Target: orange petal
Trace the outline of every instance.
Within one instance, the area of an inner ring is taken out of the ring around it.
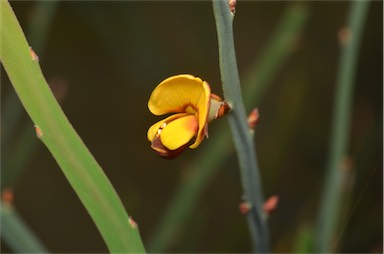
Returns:
[[[185,112],[188,106],[195,108],[198,112],[202,100],[206,103],[209,97],[210,91],[209,85],[208,88],[201,79],[187,74],[182,74],[167,78],[158,85],[154,90],[151,95],[148,103],[148,107],[151,112],[156,115],[161,115],[169,113],[180,113]]]
[[[186,144],[196,135],[198,128],[198,124],[195,115],[188,115],[183,117],[175,119],[167,124],[162,130],[160,136],[161,142],[164,146],[170,150],[175,150]]]

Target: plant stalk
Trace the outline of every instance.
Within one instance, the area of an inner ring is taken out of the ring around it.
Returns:
[[[343,160],[347,155],[347,149],[350,130],[350,121],[351,115],[355,73],[357,64],[358,53],[365,19],[368,11],[369,1],[352,1],[346,28],[345,38],[342,38],[342,45],[335,98],[333,120],[329,158],[328,165],[328,171],[325,182],[316,235],[315,252],[332,252],[332,242],[334,237],[339,214],[341,200],[343,173]]]
[[[232,107],[232,111],[228,118],[239,160],[241,173],[241,179],[245,201],[250,205],[250,209],[247,215],[247,219],[249,226],[254,251],[260,253],[265,253],[269,252],[269,237],[266,214],[263,210],[263,204],[264,200],[261,182],[261,177],[259,173],[254,143],[247,123],[247,119],[243,102],[237,65],[234,44],[232,21],[232,17],[227,0],[213,0],[213,8],[217,31],[219,52],[219,60],[222,83],[224,98]]]
[[[145,252],[137,227],[131,221],[121,201],[112,185],[81,139],[71,125],[56,100],[43,75],[38,62],[31,57],[30,49],[19,23],[8,1],[0,0],[0,59],[6,72],[25,109],[35,124],[37,135],[53,155],[69,182],[92,218],[111,252],[118,253],[126,253],[131,252],[140,253]]]
[[[16,253],[48,253],[47,249],[44,246],[32,231],[28,227],[22,219],[10,204],[0,201],[0,208],[1,228],[0,228],[2,240],[4,240],[9,248]]]

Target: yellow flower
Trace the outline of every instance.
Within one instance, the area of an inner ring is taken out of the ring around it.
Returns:
[[[162,115],[170,113],[175,113],[156,123],[150,127],[147,133],[148,140],[152,143],[151,147],[162,157],[170,159],[174,158],[180,154],[188,145],[193,138],[196,137],[193,143],[189,147],[193,149],[198,147],[204,138],[208,136],[208,122],[225,114],[229,109],[229,105],[218,96],[211,93],[209,84],[197,77],[186,74],[182,74],[167,78],[158,85],[151,94],[148,104],[149,110],[155,115]]]

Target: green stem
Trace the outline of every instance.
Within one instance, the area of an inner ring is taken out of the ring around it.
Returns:
[[[14,252],[19,253],[46,253],[48,252],[39,240],[23,221],[10,204],[1,201],[0,205],[1,231],[1,237]]]
[[[240,163],[241,175],[241,179],[244,193],[245,201],[250,204],[250,209],[247,215],[247,220],[249,225],[254,251],[262,253],[269,252],[269,236],[266,216],[263,210],[263,204],[264,200],[261,183],[261,179],[258,168],[254,143],[253,139],[248,127],[246,114],[242,97],[235,52],[232,23],[232,19],[227,0],[213,0],[213,7],[217,30],[218,37],[220,69],[224,96],[225,100],[232,105],[232,113],[228,117]]]
[[[325,182],[323,196],[316,235],[316,245],[315,247],[317,252],[328,252],[332,251],[332,240],[334,237],[340,207],[341,191],[343,176],[342,167],[343,159],[348,154],[347,150],[349,134],[354,84],[355,72],[357,63],[358,51],[361,41],[364,22],[366,17],[369,5],[369,1],[352,1],[347,24],[347,39],[342,48],[340,60],[336,92],[334,104],[334,111],[328,167],[328,171]]]
[[[104,173],[71,125],[54,97],[44,77],[37,61],[32,60],[28,43],[8,1],[0,0],[0,16],[1,20],[0,33],[1,38],[0,53],[0,60],[24,107],[32,120],[41,131],[40,139],[48,148],[94,221],[111,252],[145,252],[137,227],[132,224],[115,190]]]

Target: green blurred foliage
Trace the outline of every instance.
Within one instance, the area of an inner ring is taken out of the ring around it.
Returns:
[[[221,94],[216,34],[211,2],[87,2],[60,2],[43,49],[38,53],[42,69],[53,90],[62,96],[62,107],[73,125],[107,174],[123,201],[127,209],[139,225],[143,241],[147,241],[161,217],[181,179],[188,176],[188,163],[196,159],[200,149],[188,150],[180,157],[172,161],[163,160],[152,152],[146,137],[147,128],[158,119],[147,111],[147,101],[153,88],[166,77],[181,73],[189,73],[199,76],[211,84],[213,92]],[[269,85],[267,93],[258,105],[261,117],[255,136],[259,162],[266,196],[278,194],[280,198],[277,210],[269,217],[273,252],[295,252],[295,247],[307,245],[296,241],[301,238],[308,242],[308,235],[316,220],[326,166],[334,93],[339,55],[338,33],[345,23],[349,2],[308,2],[310,18],[290,57]],[[382,2],[372,2],[362,41],[356,80],[349,152],[353,165],[339,229],[340,237],[336,249],[341,252],[365,252],[382,251],[383,199],[382,191],[383,75],[383,49]],[[42,144],[38,144],[25,170],[14,186],[14,204],[19,213],[51,252],[107,252],[106,248],[96,228],[50,154]],[[177,234],[169,251],[182,252],[250,252],[247,224],[237,208],[242,196],[236,155],[223,158],[220,172],[206,190],[185,230]],[[240,1],[237,6],[234,31],[240,75],[245,74],[251,63],[261,55],[272,32],[289,2]],[[23,28],[30,24],[36,1],[13,1],[12,5]],[[26,124],[31,126],[30,136],[34,136],[33,124],[24,114],[15,129],[16,135],[2,150],[2,167],[18,135]],[[14,91],[1,68],[1,85],[2,113],[5,99]],[[215,128],[227,124],[224,119],[210,124],[210,136],[202,145],[215,138]],[[2,245],[2,252],[7,250],[7,246]]]

